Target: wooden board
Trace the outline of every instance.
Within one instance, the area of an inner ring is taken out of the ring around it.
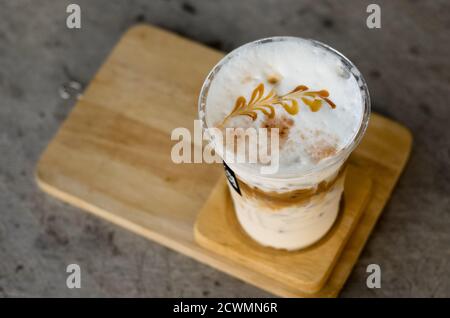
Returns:
[[[221,178],[205,205],[200,212],[195,225],[195,239],[201,246],[233,260],[241,264],[292,288],[311,293],[315,293],[322,289],[363,211],[370,195],[371,179],[362,169],[349,165],[345,184],[344,203],[340,211],[339,216],[332,228],[321,240],[308,248],[293,252],[278,250],[261,246],[250,238],[241,227],[235,215],[234,209],[225,178]]]
[[[206,250],[194,242],[193,227],[198,213],[222,173],[221,165],[187,164],[177,165],[170,161],[171,140],[169,135],[174,127],[193,128],[193,119],[196,118],[198,94],[206,74],[224,54],[157,28],[140,25],[130,29],[114,49],[43,154],[36,168],[36,179],[40,187],[50,194],[178,251],[280,296],[312,296],[260,274],[227,258]],[[352,164],[364,168],[373,181],[372,195],[357,227],[350,238],[324,288],[313,296],[335,296],[342,287],[359,255],[408,158],[412,139],[410,133],[401,125],[377,115],[373,115],[365,138],[351,158]]]

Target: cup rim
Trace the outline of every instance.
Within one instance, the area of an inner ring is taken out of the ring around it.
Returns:
[[[223,65],[233,58],[237,54],[245,48],[271,42],[286,41],[309,41],[314,45],[332,53],[340,59],[347,71],[351,73],[357,82],[361,93],[362,103],[364,108],[360,126],[352,141],[345,145],[334,157],[321,161],[316,165],[308,169],[303,169],[293,173],[288,176],[284,175],[269,175],[259,174],[257,178],[271,180],[290,180],[304,177],[326,169],[334,165],[340,161],[344,161],[361,141],[368,126],[370,115],[371,106],[370,95],[365,79],[358,69],[345,55],[328,45],[313,39],[291,36],[274,36],[260,39],[244,44],[236,48],[224,56],[211,70],[208,74],[201,88],[198,103],[198,112],[201,122],[203,131],[209,128],[206,121],[206,114],[207,110],[206,105],[209,89],[214,79],[215,75],[219,72]],[[239,170],[254,171],[244,164],[236,163],[230,165]]]

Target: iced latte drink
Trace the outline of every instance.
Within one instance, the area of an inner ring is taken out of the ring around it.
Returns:
[[[211,143],[224,162],[237,218],[244,231],[254,240],[262,245],[280,249],[295,250],[306,247],[318,241],[330,230],[336,220],[344,187],[346,160],[351,152],[359,142],[367,126],[370,109],[369,95],[364,79],[353,64],[341,54],[329,47],[316,41],[290,37],[274,37],[247,44],[233,51],[215,66],[204,83],[199,100],[199,116],[205,130],[214,127],[220,130],[243,128],[268,129],[268,134],[277,133],[278,166],[275,172],[263,174],[261,169],[267,162],[245,162],[227,159],[226,153],[236,151],[235,147],[225,147],[211,136]],[[237,133],[234,137],[237,144],[249,141]]]

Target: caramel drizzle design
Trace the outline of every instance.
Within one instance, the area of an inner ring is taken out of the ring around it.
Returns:
[[[256,199],[264,203],[264,205],[270,208],[275,212],[281,208],[295,204],[298,205],[308,204],[312,198],[321,195],[327,194],[339,180],[344,177],[347,166],[347,161],[340,169],[337,175],[332,179],[328,181],[322,181],[315,187],[294,190],[282,193],[271,191],[265,191],[257,187],[251,186],[247,184],[238,177],[238,184],[245,198]]]
[[[239,116],[248,116],[254,121],[257,117],[259,111],[270,118],[275,117],[275,106],[280,106],[284,108],[286,112],[292,115],[296,115],[299,111],[299,105],[297,100],[299,99],[309,107],[312,112],[318,112],[321,108],[324,101],[333,109],[337,106],[328,98],[330,93],[326,90],[310,91],[308,87],[303,85],[300,85],[296,87],[290,92],[284,95],[277,95],[273,89],[264,97],[264,84],[260,83],[253,91],[249,101],[247,102],[246,98],[242,96],[238,97],[234,107],[230,114],[223,119],[222,126],[231,118]]]

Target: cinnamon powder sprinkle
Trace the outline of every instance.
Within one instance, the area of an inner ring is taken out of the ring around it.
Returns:
[[[273,84],[271,85],[275,85],[279,83],[280,79],[279,77],[275,75],[272,75],[267,78],[268,83]]]
[[[283,117],[267,118],[265,119],[261,127],[264,128],[268,129],[268,133],[270,134],[272,129],[274,128],[278,128],[279,130],[279,142],[281,146],[286,140],[289,135],[290,129],[293,125],[294,123],[293,119],[289,118],[285,116],[281,116]]]

